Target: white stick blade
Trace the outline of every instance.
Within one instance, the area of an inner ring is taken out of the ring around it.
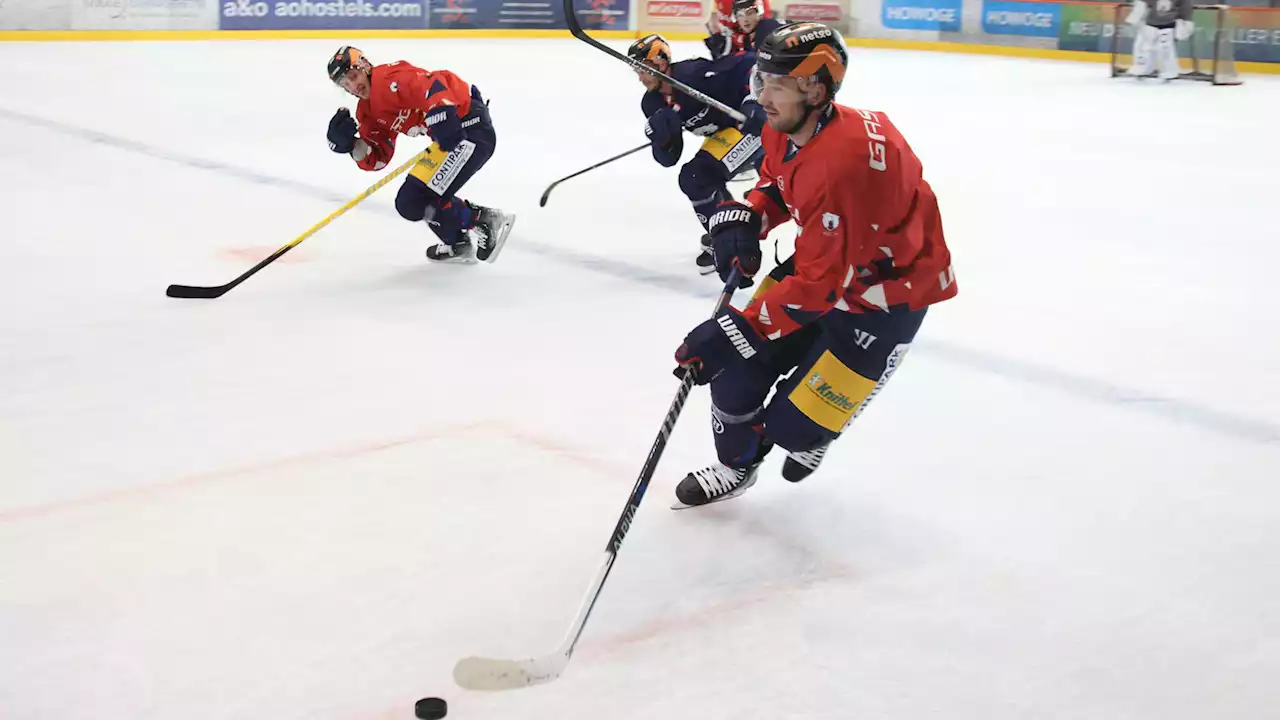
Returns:
[[[549,682],[558,678],[564,669],[564,664],[559,657],[543,658],[533,658],[520,661],[479,657],[466,657],[456,663],[453,674],[457,685],[465,689],[483,691],[499,691],[516,689]]]

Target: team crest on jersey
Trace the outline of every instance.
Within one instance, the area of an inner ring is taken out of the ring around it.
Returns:
[[[390,92],[394,93],[398,92],[398,83],[396,82],[391,82],[389,88]]]
[[[832,213],[824,213],[822,220],[823,227],[829,232],[833,232],[840,226],[840,219],[839,215]]]

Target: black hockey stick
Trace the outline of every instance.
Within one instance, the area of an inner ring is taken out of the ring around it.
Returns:
[[[563,673],[614,564],[623,541],[630,529],[664,450],[694,384],[694,373],[686,372],[684,377],[619,519],[605,547],[604,555],[573,624],[559,647],[551,653],[538,657],[515,660],[472,656],[459,660],[454,669],[455,682],[462,688],[474,690],[510,690],[553,681]],[[716,303],[713,316],[729,303],[740,282],[740,271],[735,268],[731,273]]]
[[[269,256],[230,282],[219,286],[194,286],[171,284],[166,291],[168,297],[209,299],[220,297],[274,261],[337,218],[412,167],[429,152],[429,148],[415,156],[379,180],[373,185],[296,238],[278,249]]]
[[[565,19],[572,34],[579,39],[630,65],[635,69],[659,78],[681,92],[699,101],[724,113],[739,123],[746,121],[746,116],[739,110],[732,108],[710,96],[675,79],[639,61],[619,52],[586,34],[579,22],[574,9],[574,0],[564,0]]]
[[[557,180],[547,187],[542,195],[539,203],[540,207],[545,207],[550,194],[555,187],[561,183],[609,163],[644,149],[650,147],[651,143],[646,143],[641,145],[565,177]]]

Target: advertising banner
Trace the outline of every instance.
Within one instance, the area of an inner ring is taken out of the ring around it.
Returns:
[[[1231,20],[1228,36],[1234,44],[1235,59],[1239,61],[1248,61],[1280,63],[1280,11],[1271,10],[1262,11],[1236,10],[1228,13]],[[1197,11],[1196,16],[1213,15],[1213,13]]]
[[[1058,38],[1061,19],[1061,4],[1055,3],[1020,2],[1005,0],[983,0],[982,13],[982,31],[987,34]]]
[[[630,0],[576,0],[575,9],[579,22],[584,29],[617,30],[630,30]]]
[[[311,29],[408,29],[425,27],[426,9],[424,0],[221,0],[220,27],[224,30]]]
[[[1111,52],[1112,36],[1115,30],[1116,11],[1114,7],[1099,5],[1064,5],[1060,12],[1060,24],[1059,49],[1079,51]],[[1124,46],[1126,53],[1131,45],[1132,32],[1129,26],[1121,22],[1120,27],[1128,41]]]
[[[75,30],[212,30],[218,28],[218,0],[71,0],[71,27]]]
[[[432,0],[428,25],[433,28],[452,29],[562,29],[567,27],[563,17],[562,3],[545,0]]]
[[[564,17],[563,4],[560,0],[431,0],[428,24],[430,28],[451,29],[567,29],[567,23]],[[584,29],[627,29],[630,20],[628,0],[576,0],[575,9],[579,21]]]
[[[648,0],[645,4],[645,13],[650,18],[673,19],[690,19],[701,22],[704,14],[702,3],[698,0]]]
[[[0,0],[0,30],[70,30],[71,9],[69,0]]]
[[[710,14],[710,4],[706,5],[700,0],[636,0],[640,17],[638,30],[643,32],[662,31],[706,32],[705,24]]]
[[[1119,53],[1129,54],[1132,48],[1133,28],[1123,21],[1128,12],[1122,10],[1117,24],[1115,7],[1105,5],[1062,4],[1058,49],[1111,53],[1114,32],[1119,31]],[[1234,59],[1238,61],[1280,62],[1280,12],[1233,9],[1227,13],[1228,23],[1222,40],[1231,42]],[[1179,43],[1179,55],[1190,58],[1193,46],[1199,58],[1206,59],[1211,57],[1215,35],[1218,30],[1218,13],[1210,10],[1197,10],[1193,15],[1195,26],[1194,43],[1187,41]]]
[[[915,30],[947,32],[960,32],[962,25],[962,12],[963,0],[882,0],[882,23],[885,28],[900,30]]]
[[[818,22],[830,24],[839,24],[843,18],[843,8],[840,4],[802,3],[790,3],[784,9],[784,19],[788,22]]]

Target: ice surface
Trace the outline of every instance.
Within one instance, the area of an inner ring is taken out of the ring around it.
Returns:
[[[855,49],[841,102],[886,111],[913,142],[940,197],[961,295],[930,314],[905,367],[813,478],[795,487],[778,479],[776,457],[752,492],[726,505],[676,514],[666,509],[676,480],[711,457],[705,390],[695,391],[569,672],[552,685],[503,694],[466,693],[450,683],[452,663],[469,654],[523,657],[552,650],[564,633],[674,391],[669,357],[685,332],[711,309],[719,282],[694,273],[698,229],[671,171],[639,154],[559,186],[543,210],[536,201],[549,182],[643,141],[639,83],[626,67],[576,41],[359,41],[376,62],[402,59],[458,71],[491,98],[499,151],[463,194],[520,214],[497,265],[428,266],[421,255],[432,236],[395,216],[389,187],[220,300],[166,299],[168,283],[225,283],[376,181],[325,147],[324,126],[345,97],[327,84],[320,63],[340,41],[1,45],[0,161],[0,716],[6,719],[409,719],[417,697],[445,696],[453,718],[822,718],[1179,720],[1280,718],[1280,398],[1274,173],[1280,82],[1252,75],[1238,88],[1117,82],[1099,65]],[[422,143],[402,139],[401,160]]]

